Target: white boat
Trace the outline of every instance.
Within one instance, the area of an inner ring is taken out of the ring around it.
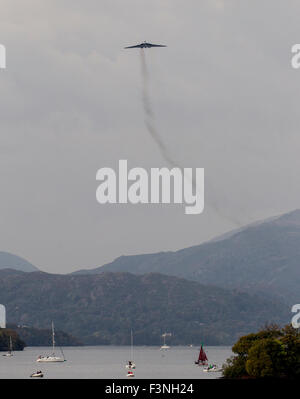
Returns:
[[[39,356],[37,360],[35,361],[40,362],[63,362],[66,360],[58,356],[56,356],[53,354],[54,355],[46,356]]]
[[[135,369],[136,367],[135,362],[134,364],[133,360],[129,360],[125,367],[130,370]],[[133,333],[131,329],[131,355],[130,353],[131,357],[129,358],[133,359]]]
[[[166,331],[163,335],[162,333],[163,340],[164,338],[164,342],[163,344],[160,348],[160,350],[165,350],[170,349],[170,346],[166,345],[166,342],[165,341],[167,336],[172,336],[172,334],[170,333],[166,333]]]
[[[44,375],[42,371],[38,371],[30,375],[30,377],[37,377],[42,378]]]
[[[47,356],[42,356],[40,355],[36,361],[39,362],[62,362],[66,361],[62,352],[63,357],[56,356],[55,353],[55,335],[54,324],[52,321],[52,340],[53,352],[51,355]]]
[[[221,372],[222,370],[222,368],[220,368],[216,365],[210,365],[207,367],[203,368],[203,372]]]
[[[7,353],[2,356],[7,357],[12,357],[13,355],[12,350],[13,352],[12,339],[10,335],[10,340],[9,349]]]

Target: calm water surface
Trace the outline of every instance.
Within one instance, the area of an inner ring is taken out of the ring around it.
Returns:
[[[3,352],[0,352],[0,378],[16,378],[27,379],[31,374],[37,370],[42,370],[44,373],[44,378],[56,378],[74,379],[85,378],[99,379],[103,378],[112,379],[127,379],[125,365],[130,357],[130,347],[122,346],[97,346],[95,347],[74,347],[64,348],[64,353],[67,361],[63,363],[37,363],[36,360],[39,355],[44,355],[51,354],[51,348],[42,348],[30,347],[26,348],[21,352],[14,352],[14,356],[10,358],[2,357]],[[212,379],[221,377],[221,373],[207,373],[203,372],[201,367],[194,365],[194,362],[198,356],[199,347],[182,347],[173,347],[166,351],[160,351],[158,347],[134,347],[133,357],[136,364],[135,377],[148,379],[187,378],[206,378]],[[209,346],[205,348],[210,363],[216,364],[220,366],[232,355],[231,348],[223,346]],[[58,348],[55,354],[60,355]]]

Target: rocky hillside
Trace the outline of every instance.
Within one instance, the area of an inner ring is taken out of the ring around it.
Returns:
[[[131,256],[123,256],[104,266],[91,270],[82,270],[77,273],[100,273],[104,271],[118,271],[140,274],[155,272],[181,277],[206,284],[215,285],[225,288],[234,288],[254,292],[266,293],[278,296],[289,305],[300,302],[300,210],[296,210],[285,215],[248,226],[219,238],[203,244],[174,252],[168,252]]]

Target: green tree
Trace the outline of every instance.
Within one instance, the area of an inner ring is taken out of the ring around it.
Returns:
[[[223,376],[226,378],[234,379],[236,378],[240,378],[247,375],[246,368],[246,360],[244,356],[233,356],[227,360],[227,364],[224,367]]]
[[[273,325],[266,327],[257,333],[249,334],[240,338],[233,347],[232,351],[237,355],[227,360],[224,366],[223,375],[226,378],[265,378],[269,377],[276,378],[295,378],[300,376],[300,333],[290,325],[286,326],[282,329]]]
[[[278,339],[274,338],[262,338],[264,339],[257,340],[249,350],[247,359],[245,365],[246,370],[249,376],[257,378],[266,377],[280,377],[282,373],[282,368],[284,368],[284,363],[286,355],[284,350],[284,346]]]

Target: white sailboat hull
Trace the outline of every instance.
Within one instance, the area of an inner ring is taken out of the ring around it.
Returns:
[[[54,356],[50,356],[46,357],[41,357],[36,360],[38,362],[62,362],[66,361],[62,358]]]

